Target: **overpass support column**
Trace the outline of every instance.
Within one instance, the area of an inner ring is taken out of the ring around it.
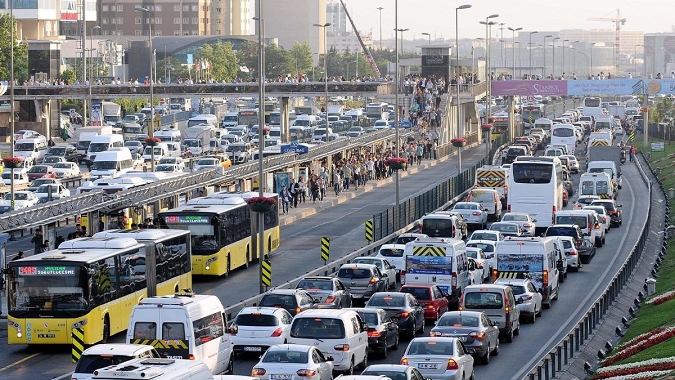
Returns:
[[[507,99],[509,112],[508,115],[508,135],[510,142],[514,139],[516,135],[519,135],[519,131],[516,130],[517,126],[516,127],[515,110],[515,101],[513,96],[509,96]]]
[[[291,140],[290,136],[290,132],[289,101],[289,97],[281,97],[280,111],[281,119],[281,142],[284,144],[288,144]]]

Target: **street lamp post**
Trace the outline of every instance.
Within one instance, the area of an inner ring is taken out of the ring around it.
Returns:
[[[490,26],[497,23],[489,20],[493,18],[499,17],[499,14],[493,14],[486,17],[484,21],[480,21],[480,24],[486,25],[486,59],[485,78],[487,87],[486,88],[486,93],[487,97],[486,108],[485,121],[489,123],[489,119],[491,112],[491,93],[490,88],[491,84],[490,69]]]
[[[593,75],[594,70],[593,63],[593,47],[596,46],[596,43],[594,42],[590,44],[590,73],[592,77]]]
[[[155,120],[154,95],[153,72],[152,74],[153,66],[153,56],[152,33],[152,22],[149,9],[141,6],[136,6],[135,11],[147,13],[148,26],[149,46],[148,56],[149,62],[149,73],[148,80],[150,88],[150,122],[148,128],[148,135],[151,140],[154,136]],[[153,146],[151,149],[151,171],[155,172],[155,151]]]
[[[457,6],[455,11],[456,19],[456,26],[455,30],[456,34],[455,63],[455,72],[457,76],[457,107],[456,111],[457,117],[457,123],[458,137],[463,137],[465,132],[463,127],[461,111],[460,86],[460,82],[459,80],[460,76],[459,57],[459,39],[458,14],[459,10],[471,8],[471,5],[467,4]],[[458,173],[461,173],[462,169],[461,164],[461,146],[458,149]]]
[[[380,36],[379,41],[380,49],[383,49],[382,40],[382,10],[385,8],[381,7],[378,7],[377,10],[379,10],[379,22]]]
[[[324,41],[324,57],[323,61],[324,69],[324,78],[325,106],[324,111],[325,109],[326,129],[325,127],[326,132],[325,137],[326,135],[326,143],[330,142],[329,141],[328,122],[328,88],[327,55],[328,50],[327,45],[327,40],[326,35],[327,27],[332,24],[327,22],[323,24],[313,24],[313,26],[318,27],[323,29]]]
[[[566,67],[565,66],[565,47],[569,42],[570,41],[566,39],[562,41],[563,43],[561,47],[562,49],[562,61],[561,65],[562,69],[562,73],[561,77],[564,76]]]
[[[575,49],[573,55],[573,66],[572,70],[574,79],[576,79],[576,73],[577,69],[576,62],[576,54],[577,50],[575,48],[576,45],[574,44],[581,43],[581,41],[577,40],[574,41],[570,43],[573,44],[569,47],[572,49]]]
[[[513,66],[512,77],[516,79],[516,64],[515,45],[516,45],[515,40],[515,35],[516,31],[518,31],[522,30],[522,27],[516,28],[508,27],[508,30],[512,31],[512,50]]]
[[[14,157],[15,153],[15,99],[14,88],[15,84],[14,65],[14,47],[15,43],[14,28],[14,21],[13,7],[14,1],[10,1],[10,77],[10,116],[9,120],[10,122],[10,157]],[[10,211],[13,211],[15,207],[15,189],[14,168],[10,168]]]
[[[430,46],[430,37],[431,37],[430,33],[428,33],[424,32],[420,34],[427,36],[428,38],[428,43]]]
[[[546,67],[546,49],[547,45],[546,40],[548,38],[553,38],[553,36],[549,34],[544,36],[543,53],[543,60],[542,75],[542,79],[544,79],[546,74],[545,75]]]
[[[553,79],[555,79],[555,67],[556,63],[555,56],[555,44],[557,40],[560,40],[560,37],[554,37],[552,41],[552,62],[553,60],[552,71]]]
[[[533,31],[529,33],[529,41],[528,45],[529,55],[529,78],[532,79],[532,68],[533,70],[532,61],[532,35],[538,33],[538,31]]]
[[[92,27],[90,36],[89,59],[91,66],[89,72],[88,95],[89,109],[89,113],[91,116],[92,106],[92,92],[93,72],[93,68],[92,55],[94,50],[93,47],[93,38],[94,30],[96,29],[100,30],[102,28],[97,25]]]
[[[400,38],[401,42],[400,46],[400,50],[403,51],[403,32],[408,31],[410,28],[398,28],[398,1],[396,0],[395,4],[395,69],[395,136],[396,156],[400,156],[400,114],[399,116],[400,108],[399,102],[400,68],[400,63],[399,62],[400,56],[398,40],[398,32],[400,32]],[[396,205],[400,205],[400,177],[399,170],[396,170],[396,175],[395,179],[396,183]]]

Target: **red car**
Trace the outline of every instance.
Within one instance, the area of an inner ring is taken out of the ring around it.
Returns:
[[[28,170],[27,175],[30,181],[34,180],[38,178],[58,178],[52,166],[48,165],[35,165]]]
[[[426,320],[435,321],[439,319],[443,314],[449,310],[449,302],[446,295],[443,292],[438,285],[424,284],[411,284],[407,285],[403,285],[400,289],[399,292],[409,293],[415,297],[424,307],[424,315]]]

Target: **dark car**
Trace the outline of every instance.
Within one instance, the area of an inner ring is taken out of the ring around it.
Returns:
[[[267,292],[260,301],[257,306],[278,307],[284,308],[286,310],[293,316],[303,311],[315,308],[318,301],[311,296],[307,291],[300,289],[278,289]]]
[[[371,264],[346,264],[342,265],[338,272],[337,278],[351,291],[353,301],[366,302],[375,292],[382,292],[386,291],[388,282],[387,275],[382,273],[375,265]]]
[[[460,339],[470,354],[477,358],[480,358],[483,364],[489,364],[491,354],[497,355],[499,352],[499,330],[484,312],[472,311],[454,311],[445,314],[430,331],[430,336],[456,337]]]
[[[585,264],[590,262],[596,251],[593,243],[585,239],[582,231],[576,224],[556,224],[548,227],[545,233],[545,236],[565,236],[572,237],[575,241],[581,262]]]
[[[596,200],[592,201],[591,205],[601,205],[605,207],[607,211],[610,216],[610,227],[619,227],[622,223],[622,217],[620,209],[623,205],[617,204],[615,200],[607,199]]]
[[[46,153],[44,157],[53,156],[64,157],[66,161],[71,162],[78,162],[79,158],[76,147],[72,145],[55,145],[57,146],[50,147]]]
[[[518,156],[523,156],[527,153],[525,148],[523,147],[509,147],[505,155],[502,160],[502,164],[506,164],[513,163]]]
[[[445,295],[438,285],[426,284],[410,284],[404,285],[399,289],[399,292],[412,294],[418,302],[422,303],[424,309],[425,319],[432,321],[436,321],[445,313],[449,310],[449,302],[446,293]]]
[[[371,352],[377,352],[385,359],[389,348],[397,349],[399,344],[399,329],[397,324],[393,322],[388,314],[385,310],[376,308],[356,308],[352,309],[357,312],[361,318],[368,326],[368,345]]]
[[[425,326],[425,319],[423,307],[411,294],[399,292],[380,292],[372,295],[366,306],[368,308],[379,308],[384,309],[387,313],[398,326],[401,333],[406,333],[411,339],[417,333],[423,333]]]
[[[309,293],[318,301],[317,308],[330,308],[335,309],[348,308],[352,306],[352,300],[350,292],[339,279],[331,277],[315,276],[303,278],[296,286],[296,289],[301,289],[305,290]]]
[[[514,222],[495,222],[490,226],[490,230],[497,231],[501,232],[503,236],[509,237],[507,236],[516,237],[520,237],[525,235],[525,232],[522,227],[518,224]]]

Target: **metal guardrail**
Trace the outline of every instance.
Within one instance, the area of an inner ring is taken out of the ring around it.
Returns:
[[[630,254],[626,259],[611,281],[605,288],[603,292],[589,308],[577,324],[559,341],[553,347],[538,363],[528,370],[527,379],[532,380],[549,380],[555,377],[557,372],[562,372],[562,366],[569,364],[570,359],[573,359],[576,352],[583,350],[583,343],[592,338],[592,334],[614,302],[620,295],[622,289],[630,280],[632,275],[640,260],[648,238],[651,220],[651,201],[647,213],[647,218],[642,227],[639,240],[633,247]],[[653,185],[648,181],[647,176],[638,160],[636,162],[641,178],[648,188],[650,201],[652,197]]]

